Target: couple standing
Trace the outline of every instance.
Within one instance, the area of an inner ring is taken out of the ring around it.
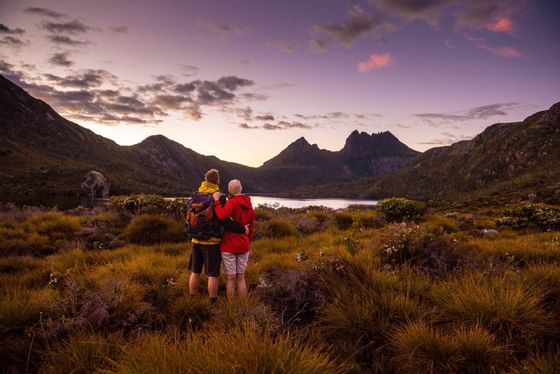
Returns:
[[[236,288],[239,296],[247,297],[247,288],[244,275],[249,256],[250,245],[254,232],[254,212],[249,195],[241,195],[242,189],[241,183],[238,179],[231,180],[228,184],[229,199],[219,192],[220,179],[218,169],[209,169],[198,190],[198,195],[206,194],[208,199],[214,203],[209,212],[216,227],[208,235],[192,235],[192,251],[189,266],[191,273],[189,280],[189,295],[194,295],[198,292],[200,275],[203,266],[208,276],[208,292],[211,303],[217,302],[218,290],[218,279],[220,272],[220,264],[222,260],[225,273],[227,277],[226,286],[227,296],[230,301],[234,298]]]

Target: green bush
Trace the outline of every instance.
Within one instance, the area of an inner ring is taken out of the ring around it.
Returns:
[[[352,216],[346,213],[336,213],[334,217],[336,225],[339,230],[346,230],[351,228],[353,223],[353,219]]]
[[[171,218],[157,215],[141,215],[134,218],[123,232],[124,236],[129,242],[137,244],[152,244],[166,242],[178,242],[185,239],[184,238],[183,224]]]
[[[298,232],[294,225],[287,221],[279,219],[272,219],[262,225],[264,226],[259,230],[261,235],[266,237],[270,237],[277,238],[291,236],[296,235]]]
[[[377,207],[383,214],[388,221],[393,222],[400,222],[406,220],[418,220],[423,216],[426,207],[424,203],[404,198],[388,198],[378,202]]]

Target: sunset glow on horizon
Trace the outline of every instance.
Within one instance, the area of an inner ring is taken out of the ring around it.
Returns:
[[[493,123],[519,121],[560,101],[560,5],[549,1],[523,0],[448,1],[366,0],[352,2],[329,0],[290,1],[250,0],[238,4],[230,1],[141,1],[1,0],[0,5],[0,73],[36,97],[45,101],[64,117],[122,145],[136,144],[151,135],[161,134],[201,154],[257,167],[301,136],[323,149],[340,150],[352,130],[368,132],[390,131],[409,147],[421,151],[471,138]]]

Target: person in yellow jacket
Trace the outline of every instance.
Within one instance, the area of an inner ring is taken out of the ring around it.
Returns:
[[[211,236],[207,239],[197,239],[193,237],[191,240],[192,244],[192,250],[188,268],[191,272],[189,280],[189,293],[192,297],[198,293],[200,275],[203,266],[208,276],[208,292],[211,303],[216,302],[218,294],[218,278],[220,274],[221,256],[220,248],[221,236],[218,230],[215,236]],[[204,180],[197,191],[211,195],[215,192],[219,192],[219,184],[220,182],[219,171],[215,169],[211,169],[206,172]]]

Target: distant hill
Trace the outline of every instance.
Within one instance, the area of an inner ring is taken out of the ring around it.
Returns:
[[[3,135],[0,139],[0,201],[9,201],[16,197],[46,194],[76,194],[80,192],[79,184],[87,171],[96,170],[102,172],[111,182],[111,194],[142,192],[169,195],[186,195],[197,187],[204,172],[210,168],[218,168],[221,172],[223,182],[235,177],[242,180],[246,191],[257,193],[288,192],[294,188],[334,182],[350,181],[361,176],[377,175],[394,170],[416,158],[418,153],[399,142],[391,133],[371,134],[352,132],[341,151],[333,152],[319,149],[317,145],[310,145],[303,137],[297,140],[258,169],[221,160],[213,156],[201,155],[161,135],[152,136],[133,146],[121,146],[112,141],[61,117],[46,103],[32,97],[15,84],[0,75],[0,127]]]
[[[458,199],[472,199],[493,197],[498,200],[502,196],[512,196],[523,197],[530,193],[540,194],[542,198],[560,202],[560,103],[556,103],[548,110],[533,114],[521,122],[493,124],[471,140],[459,142],[449,146],[434,148],[423,153],[414,161],[399,170],[374,178],[365,178],[349,183],[321,186],[315,190],[311,189],[300,189],[294,193],[300,196],[313,195],[319,190],[330,196],[356,196],[375,198],[391,196],[405,196],[417,199],[427,200],[431,199],[452,201]]]

